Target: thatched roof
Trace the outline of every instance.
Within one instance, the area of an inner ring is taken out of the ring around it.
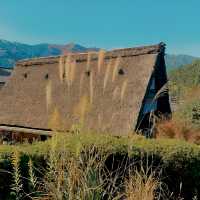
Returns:
[[[102,51],[96,52],[72,54],[59,57],[50,57],[26,60],[18,62],[9,81],[2,90],[0,96],[0,124],[7,125],[21,126],[40,129],[48,129],[58,125],[65,129],[70,129],[72,125],[82,123],[85,127],[103,132],[111,132],[117,134],[126,134],[132,130],[137,122],[138,116],[148,83],[156,65],[158,55],[164,55],[164,43],[158,45],[114,50],[106,52]]]

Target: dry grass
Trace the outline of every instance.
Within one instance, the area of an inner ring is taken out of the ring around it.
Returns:
[[[112,80],[112,82],[114,82],[117,75],[119,63],[120,63],[120,57],[118,57],[115,62],[113,69]]]
[[[93,78],[93,74],[91,71],[90,78],[90,104],[94,103],[93,102],[94,94],[94,83]]]
[[[53,136],[50,142],[48,157],[48,165],[46,173],[44,175],[43,179],[37,179],[34,173],[32,160],[29,160],[29,170],[30,184],[33,189],[31,194],[24,194],[22,188],[19,164],[19,154],[17,153],[13,155],[13,163],[14,169],[13,176],[14,180],[13,189],[16,193],[17,200],[24,196],[28,196],[33,199],[70,200],[99,200],[105,197],[109,200],[119,200],[127,196],[127,200],[133,192],[129,182],[134,180],[132,179],[127,182],[119,182],[119,180],[123,180],[124,175],[129,168],[129,164],[120,164],[117,168],[110,171],[106,166],[105,163],[111,153],[106,146],[98,146],[94,144],[87,146],[83,146],[81,142],[76,146],[76,150],[73,155],[66,149],[67,137],[61,133],[60,133]],[[128,188],[125,192],[122,188]],[[128,184],[127,186],[123,184]]]
[[[45,188],[47,188],[46,194],[53,200],[69,199],[70,200],[78,199],[89,200],[99,200],[105,197],[109,200],[118,200],[122,199],[133,200],[141,200],[168,199],[161,190],[162,183],[159,178],[160,169],[153,169],[153,165],[147,162],[144,169],[144,163],[141,162],[138,168],[134,168],[126,161],[122,162],[116,169],[108,170],[105,165],[105,162],[110,155],[109,151],[106,151],[105,146],[103,147],[92,145],[87,147],[80,144],[77,147],[76,153],[72,155],[65,151],[65,140],[63,136],[61,144],[56,136],[53,136],[56,138],[52,140],[52,146],[50,154],[49,170],[45,182]],[[121,181],[126,177],[126,181]],[[112,163],[116,162],[113,158]],[[127,177],[126,172],[129,172]]]
[[[29,174],[30,180],[28,180],[32,188],[34,193],[27,194],[33,199],[70,200],[78,199],[89,200],[99,200],[104,197],[109,200],[122,200],[120,199],[134,200],[173,199],[168,189],[161,180],[162,174],[162,166],[158,166],[157,160],[154,161],[153,155],[150,153],[146,158],[146,155],[142,154],[140,159],[132,160],[131,153],[133,150],[132,146],[134,142],[137,143],[136,138],[132,136],[128,138],[122,138],[118,139],[114,137],[110,138],[108,135],[100,136],[97,134],[83,134],[79,131],[75,132],[74,131],[63,134],[59,132],[53,136],[51,140],[48,141],[48,149],[45,155],[48,165],[43,177],[37,178],[35,176],[35,169],[31,160],[29,160]],[[13,174],[13,191],[18,191],[19,195],[23,194],[23,190],[21,190],[21,170],[19,166],[19,154],[17,153],[13,155],[13,165],[14,169]],[[122,157],[112,157],[115,153],[120,152],[121,147],[114,150],[112,146],[123,146],[128,145],[126,148],[130,149],[130,157],[125,155],[122,152]],[[150,141],[145,141],[143,137],[141,144],[143,145],[139,148],[143,149]],[[152,143],[150,149],[152,151],[152,147],[157,143]],[[179,143],[178,149],[181,147]],[[163,146],[159,148],[163,149]],[[148,161],[149,157],[151,161]],[[183,154],[185,155],[186,150]],[[109,157],[109,162],[107,162]]]
[[[79,94],[80,98],[82,94],[82,89],[84,80],[85,74],[81,74],[79,88]]]
[[[63,122],[62,122],[60,114],[57,108],[55,108],[49,118],[48,127],[53,130],[55,131],[62,130],[63,128]]]
[[[38,179],[35,174],[34,172],[34,168],[33,163],[31,158],[30,157],[28,164],[29,169],[29,173],[30,179],[29,178],[32,188],[34,189],[32,190],[37,190],[37,187]]]
[[[123,101],[125,94],[128,82],[129,81],[125,80],[122,85],[120,98],[121,100],[122,101]]]
[[[73,200],[77,199],[86,200],[99,200],[105,197],[109,200],[118,200],[122,199],[133,200],[152,200],[156,198],[156,191],[160,185],[160,181],[155,178],[155,171],[152,170],[151,166],[145,169],[141,166],[140,170],[132,170],[130,165],[126,162],[122,165],[120,165],[113,171],[108,170],[105,166],[105,162],[110,154],[108,150],[107,154],[105,147],[102,147],[93,145],[88,147],[80,145],[77,146],[76,154],[72,155],[66,149],[66,138],[62,136],[62,140],[58,140],[58,135],[54,135],[52,139],[51,149],[49,155],[48,171],[44,182],[46,190],[44,191],[43,195],[53,200],[59,200],[66,199]],[[127,181],[119,183],[119,180],[123,180],[126,171],[130,171]],[[125,187],[125,190],[121,189]]]
[[[63,75],[69,87],[71,86],[75,78],[76,70],[76,61],[74,60],[72,60],[71,55],[68,55],[65,61],[65,65],[64,70],[65,68]]]
[[[69,81],[71,86],[75,78],[76,70],[76,61],[72,61],[69,66],[71,67],[69,68],[70,70],[68,77],[69,75]]]
[[[186,122],[174,119],[170,120],[164,120],[157,124],[156,129],[155,137],[158,138],[172,138],[184,140],[192,143],[199,144],[200,144],[200,130],[192,127],[187,123]]]
[[[200,89],[199,84],[198,86],[194,86],[190,88],[187,88],[184,92],[182,99],[182,101],[183,99],[185,103],[190,103],[192,101],[196,100],[200,100]]]
[[[113,100],[116,99],[120,91],[120,88],[119,87],[115,87],[114,91],[113,92],[113,97],[112,98]]]
[[[112,61],[109,61],[106,67],[106,71],[104,76],[103,87],[103,92],[105,92],[105,91],[109,77],[112,65]]]
[[[86,115],[90,110],[91,108],[90,99],[85,95],[81,97],[79,102],[78,103],[74,108],[74,115],[78,117],[79,118],[79,122],[81,126],[84,124],[84,121],[86,117]]]
[[[47,110],[48,112],[50,105],[51,107],[52,101],[52,83],[49,79],[46,86],[46,104]]]
[[[91,64],[92,52],[88,52],[87,57],[87,63],[86,70],[89,71],[91,66],[90,67]]]
[[[127,200],[154,200],[155,198],[155,192],[159,187],[160,185],[159,180],[158,180],[155,178],[153,173],[152,173],[149,175],[148,175],[142,171],[135,170],[135,175],[131,176],[129,180],[127,182],[126,188],[126,192]]]
[[[20,156],[18,151],[16,150],[13,154],[11,159],[14,171],[13,172],[13,183],[11,187],[11,188],[14,193],[16,197],[16,200],[20,200],[22,197],[23,186],[21,180],[22,182],[22,178],[20,172]]]
[[[59,76],[61,83],[63,83],[63,79],[64,69],[64,57],[62,56],[60,56],[59,61]]]
[[[101,49],[98,54],[98,72],[99,74],[101,70],[101,66],[103,66],[105,54],[105,50],[103,50]]]
[[[66,81],[69,87],[70,84],[70,80],[69,76],[70,74],[71,60],[71,55],[68,55],[65,60],[65,83]]]
[[[58,200],[67,199],[72,200],[79,199],[88,200],[97,199],[95,200],[101,199],[102,196],[100,194],[102,191],[103,184],[100,178],[101,174],[100,172],[102,168],[102,163],[104,163],[106,157],[104,154],[100,154],[101,149],[97,150],[94,146],[89,149],[82,147],[78,148],[75,156],[71,155],[65,151],[65,141],[64,136],[62,140],[58,147],[57,139],[52,139],[52,146],[49,157],[49,166],[48,170],[47,175],[44,182],[46,190],[46,194],[42,194],[53,200]],[[82,152],[80,155],[80,151]]]

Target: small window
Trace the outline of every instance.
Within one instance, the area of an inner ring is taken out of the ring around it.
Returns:
[[[90,71],[86,71],[85,73],[89,78],[90,74]]]
[[[23,74],[24,78],[27,78],[28,74],[27,76],[27,73],[25,73]]]
[[[48,79],[49,77],[49,75],[47,73],[45,76],[45,79]]]
[[[124,75],[124,70],[123,69],[119,69],[118,74],[120,75]]]

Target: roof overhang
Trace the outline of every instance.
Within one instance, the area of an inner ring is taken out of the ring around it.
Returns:
[[[52,134],[53,134],[51,130],[46,130],[36,129],[25,127],[12,126],[8,125],[0,125],[0,131],[8,131],[20,133],[27,133],[39,135],[43,135],[52,136]]]

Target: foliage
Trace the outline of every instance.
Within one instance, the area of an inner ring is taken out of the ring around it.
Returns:
[[[183,67],[176,69],[172,70],[169,72],[170,88],[171,95],[174,96],[181,97],[181,99],[187,90],[196,86],[199,86],[200,82],[200,60],[197,60],[192,63],[193,64],[183,66]]]
[[[171,104],[173,105],[174,114],[173,112],[173,119],[180,121],[182,121],[183,124],[187,123],[190,127],[191,128],[199,129],[200,127],[200,60],[196,60],[191,64],[190,65],[186,65],[178,69],[172,70],[169,74],[169,80],[170,78],[169,85],[170,93],[172,100],[175,99],[175,105]]]
[[[200,185],[199,181],[200,177],[200,151],[199,146],[185,142],[181,140],[167,139],[147,139],[138,135],[132,135],[128,137],[122,137],[118,138],[108,134],[104,135],[92,133],[85,133],[74,131],[70,133],[57,133],[49,141],[35,143],[31,145],[27,144],[12,146],[4,145],[0,146],[0,156],[1,160],[0,165],[1,168],[0,189],[1,199],[7,199],[12,198],[16,199],[13,193],[13,188],[17,191],[21,192],[21,184],[23,188],[23,198],[27,199],[31,198],[44,197],[52,199],[99,199],[103,196],[112,199],[124,196],[130,199],[136,199],[129,196],[136,193],[130,191],[138,191],[138,195],[141,195],[141,188],[145,188],[150,191],[142,191],[149,195],[162,194],[159,198],[163,195],[163,190],[160,186],[165,186],[165,191],[170,191],[169,194],[173,193],[171,200],[180,194],[180,184],[182,184],[181,195],[190,199],[195,195],[199,195],[199,191]],[[18,159],[14,166],[13,157]],[[5,179],[7,176],[7,185],[1,179]],[[140,182],[140,185],[134,185],[135,181]],[[15,174],[15,179],[12,178]]]

